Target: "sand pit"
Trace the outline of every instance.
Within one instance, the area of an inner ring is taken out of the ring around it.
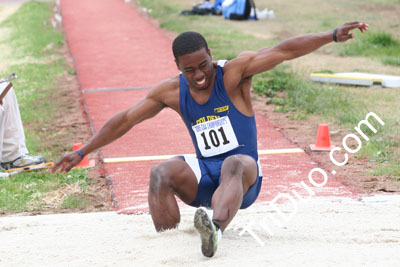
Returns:
[[[280,204],[279,209],[287,215],[294,214],[289,223],[282,223],[282,227],[275,226],[267,214],[279,219],[269,204],[255,204],[250,208],[239,213],[225,233],[215,256],[211,259],[203,257],[200,251],[200,241],[192,223],[194,208],[183,208],[180,228],[159,234],[155,232],[149,215],[119,215],[114,212],[28,216],[0,217],[0,266],[246,266],[394,266],[400,263],[400,196],[374,196],[358,201],[346,199],[312,199],[306,203],[299,203],[297,211],[293,212],[292,203]],[[264,246],[258,242],[247,232],[240,236],[241,229],[247,226],[254,220],[252,229]],[[263,220],[272,232],[272,236],[260,226]]]

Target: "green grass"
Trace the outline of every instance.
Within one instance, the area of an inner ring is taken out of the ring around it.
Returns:
[[[367,158],[378,163],[378,168],[374,170],[370,173],[375,176],[386,174],[395,177],[400,181],[400,177],[399,166],[400,166],[399,157],[398,149],[400,146],[400,141],[398,138],[400,133],[399,126],[398,122],[391,119],[384,118],[385,125],[383,126],[377,123],[372,123],[374,127],[379,131],[375,134],[371,131],[366,132],[367,136],[372,138],[367,142],[363,142],[363,146],[361,150],[357,153],[356,157],[363,158]]]
[[[377,176],[386,175],[390,175],[398,178],[396,179],[399,180],[400,180],[400,164],[397,162],[393,162],[389,164],[385,164],[378,167],[374,170],[372,172],[373,175]]]
[[[399,66],[400,68],[400,58],[398,57],[396,58],[395,56],[394,58],[390,57],[384,56],[381,60],[382,63],[388,65]]]
[[[70,195],[64,199],[62,204],[61,207],[65,209],[81,209],[85,208],[88,204],[88,201],[84,198],[81,197],[80,194],[72,194],[74,195]]]
[[[388,161],[391,157],[393,152],[388,150],[388,148],[392,145],[390,142],[381,140],[383,138],[374,138],[370,140],[370,141],[363,145],[363,149],[357,154],[357,156],[362,158],[367,157],[372,159],[379,163],[383,163]]]
[[[79,202],[75,195],[77,190],[80,193],[84,192],[89,186],[91,182],[88,178],[87,170],[83,169],[73,169],[68,175],[58,174],[51,174],[43,172],[34,172],[18,174],[7,179],[0,179],[0,211],[17,211],[15,212],[42,210],[50,207],[53,208],[61,206],[57,205],[57,201],[65,201],[61,208],[76,208],[72,202],[72,198],[75,202]],[[83,203],[85,203],[84,199],[79,200]]]
[[[377,58],[384,64],[391,65],[400,66],[400,41],[392,37],[392,35],[388,33],[382,32],[367,32],[360,36],[352,42],[346,43],[341,50],[340,54],[343,56],[363,56]]]
[[[64,44],[64,40],[63,36],[60,32],[52,30],[52,26],[49,22],[49,18],[52,13],[52,7],[55,5],[51,3],[29,2],[21,6],[18,11],[5,20],[0,26],[13,29],[7,41],[13,46],[13,57],[22,58],[29,56],[36,57],[40,57],[48,55],[49,52],[55,53],[57,48]]]
[[[291,70],[285,65],[277,67],[269,72],[263,73],[254,78],[256,86],[253,87],[256,93],[269,97],[266,103],[279,105],[284,107],[278,107],[276,111],[281,112],[300,111],[304,114],[319,114],[327,117],[336,118],[337,123],[352,125],[360,121],[363,115],[367,113],[365,109],[359,105],[354,105],[354,99],[343,91],[336,90],[336,86],[319,84],[303,79]],[[286,92],[286,98],[274,97],[277,92]]]
[[[292,113],[290,116],[291,119],[296,120],[306,120],[308,119],[308,115],[303,113]]]
[[[19,104],[21,112],[21,117],[24,122],[33,121],[40,123],[53,120],[56,108],[52,102],[42,101],[48,98],[54,93],[50,90],[54,84],[54,80],[58,77],[63,74],[65,66],[64,65],[64,60],[61,58],[56,61],[48,63],[29,63],[14,65],[11,67],[12,71],[16,73],[19,78],[13,82],[16,94],[17,94]],[[39,101],[42,105],[36,105]]]
[[[64,41],[62,33],[58,30],[53,28],[49,22],[55,3],[45,2],[28,2],[21,5],[19,9],[0,24],[0,29],[7,29],[7,35],[2,37],[0,45],[7,48],[8,53],[1,54],[0,59],[8,64],[6,68],[2,68],[1,77],[5,77],[14,71],[19,78],[13,81],[15,91],[18,99],[20,111],[24,126],[27,147],[32,155],[43,154],[49,159],[49,155],[59,154],[46,147],[42,143],[44,137],[40,134],[42,127],[50,127],[57,109],[52,100],[59,93],[54,90],[57,80],[67,72],[71,72],[71,68],[65,62],[61,51]],[[41,210],[49,208],[83,208],[87,203],[83,194],[90,184],[87,170],[74,170],[67,174],[50,174],[43,172],[36,172],[22,173],[0,181],[0,211],[11,211],[15,212]],[[64,192],[58,196],[56,192]]]

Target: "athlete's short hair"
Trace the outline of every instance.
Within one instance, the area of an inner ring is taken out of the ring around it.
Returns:
[[[208,46],[206,41],[204,37],[200,34],[196,32],[191,31],[187,31],[182,33],[175,38],[173,42],[172,48],[174,57],[176,61],[178,61],[178,57],[183,55],[192,53],[204,48],[208,51]]]

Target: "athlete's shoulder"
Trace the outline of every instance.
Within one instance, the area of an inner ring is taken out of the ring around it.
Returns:
[[[236,57],[232,59],[227,61],[224,66],[224,70],[234,69],[242,66],[248,63],[253,59],[256,54],[256,52],[254,51],[245,51],[241,53]]]
[[[155,93],[160,96],[165,95],[163,94],[169,93],[174,91],[179,90],[179,75],[177,75],[170,78],[164,80],[158,83],[154,86],[151,88],[150,93]]]
[[[226,62],[224,67],[223,70],[224,77],[224,81],[232,81],[233,85],[237,85],[241,81],[244,79],[251,78],[249,77],[244,77],[244,73],[247,67],[251,62],[254,58],[256,52],[252,51],[244,51],[236,57]]]
[[[152,99],[156,101],[164,103],[166,106],[175,107],[179,102],[179,75],[170,78],[162,81],[157,84],[153,87],[152,87],[147,96],[147,98]]]

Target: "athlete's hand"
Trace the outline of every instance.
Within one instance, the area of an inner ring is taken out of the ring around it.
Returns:
[[[66,173],[69,171],[82,160],[81,156],[75,151],[61,157],[59,161],[57,161],[55,165],[50,169],[49,168],[49,172],[53,173],[58,169],[60,168],[59,172],[62,173]]]
[[[346,23],[342,26],[336,29],[336,41],[339,42],[344,42],[355,37],[354,33],[350,33],[350,31],[357,28],[362,32],[364,32],[368,30],[368,24],[363,23],[358,21],[354,21],[356,22],[352,22]]]

